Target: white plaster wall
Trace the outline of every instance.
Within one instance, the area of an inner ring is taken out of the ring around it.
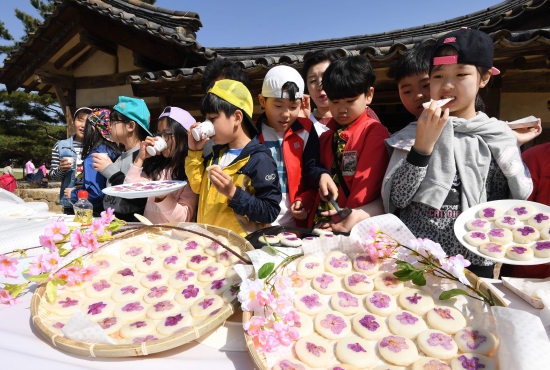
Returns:
[[[119,73],[121,73],[136,70],[137,68],[136,66],[135,68],[133,54],[131,50],[118,45],[117,53],[118,57],[118,69]]]
[[[74,77],[93,76],[114,74],[116,65],[116,58],[108,54],[102,52],[98,50],[92,56],[76,69],[74,71]]]
[[[550,111],[547,107],[548,103],[550,100],[550,92],[545,93],[502,93],[500,100],[500,119],[510,121],[516,120],[528,116],[532,115],[541,119],[543,123],[543,128],[550,128]]]
[[[86,106],[90,106],[94,107],[98,106],[109,107],[113,107],[118,101],[118,96],[133,96],[131,87],[128,83],[127,85],[106,88],[88,89],[81,89],[76,92],[76,107]]]

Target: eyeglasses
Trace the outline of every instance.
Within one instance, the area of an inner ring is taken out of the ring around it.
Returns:
[[[170,140],[174,134],[175,133],[169,132],[164,132],[157,136],[160,136],[166,141]]]

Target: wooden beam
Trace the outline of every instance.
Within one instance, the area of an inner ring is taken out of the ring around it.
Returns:
[[[36,89],[36,87],[41,83],[35,80],[34,80],[23,90],[27,93],[28,93]]]
[[[117,57],[117,45],[116,43],[97,34],[84,30],[80,31],[80,41],[95,48],[104,52],[105,53]]]
[[[121,73],[105,75],[93,76],[78,77],[74,78],[74,87],[77,89],[90,89],[110,87],[117,86],[121,86],[127,84],[126,80],[128,75],[133,74],[140,73],[143,71],[139,70],[137,71],[132,71]]]
[[[81,65],[93,55],[98,49],[94,47],[90,47],[89,49],[80,56],[68,66],[67,65],[66,69],[69,73],[73,71]]]
[[[157,71],[167,69],[171,69],[171,67],[165,64],[156,61],[141,55],[135,52],[133,52],[134,64],[136,66],[151,71]]]
[[[70,89],[74,88],[74,78],[71,76],[56,74],[51,72],[44,69],[38,69],[34,72],[36,73],[35,80],[45,84],[54,85],[60,87],[67,88],[65,89]]]
[[[550,71],[531,71],[527,72],[521,72],[507,73],[502,80],[502,92],[531,92],[535,93],[539,92],[550,92]]]
[[[52,85],[46,85],[41,89],[39,90],[38,95],[41,96],[47,93],[48,93],[48,92],[52,87]]]
[[[54,63],[54,68],[58,69],[62,68],[66,63],[77,55],[87,47],[87,43],[80,42],[79,43],[59,57]]]

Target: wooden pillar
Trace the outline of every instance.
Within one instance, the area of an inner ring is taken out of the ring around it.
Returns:
[[[58,101],[65,115],[66,122],[67,126],[67,138],[75,134],[74,126],[73,121],[73,115],[76,110],[76,93],[75,89],[68,89],[68,93],[66,97],[62,89],[59,85],[54,85],[54,87]]]

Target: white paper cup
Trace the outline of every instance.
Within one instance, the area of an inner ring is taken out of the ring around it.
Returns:
[[[74,162],[74,157],[70,156],[72,157],[63,157],[63,159],[65,159],[72,165]]]
[[[167,144],[165,140],[161,137],[157,137],[157,139],[154,146],[147,146],[146,151],[152,156],[154,156],[158,154],[167,148]]]
[[[209,120],[205,120],[197,126],[195,128],[191,129],[191,133],[193,137],[196,141],[200,141],[206,138],[208,138],[214,135],[215,134],[215,130],[213,125],[211,121]]]

